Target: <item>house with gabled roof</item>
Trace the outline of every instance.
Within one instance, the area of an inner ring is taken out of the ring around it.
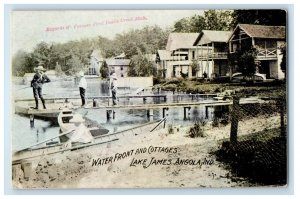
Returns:
[[[158,50],[156,54],[156,63],[158,75],[161,77],[166,78],[167,69],[167,65],[169,61],[173,61],[172,60],[171,52],[166,50]]]
[[[208,78],[212,78],[229,75],[228,70],[228,47],[227,43],[228,39],[232,32],[230,31],[224,31],[206,30],[202,30],[198,37],[194,42],[193,45],[197,47],[197,55],[198,67],[197,76],[202,77],[204,72]]]
[[[280,49],[282,46],[286,45],[286,30],[285,26],[267,26],[263,25],[243,24],[238,24],[230,36],[228,41],[229,45],[229,49],[230,53],[234,53],[238,50],[242,51],[246,50],[250,47],[256,48],[258,52],[256,60],[260,62],[260,66],[257,68],[257,72],[265,75],[267,79],[284,79],[284,74],[280,67],[280,64],[282,60],[282,57]],[[238,66],[232,66],[232,72],[238,72]]]
[[[198,37],[199,33],[170,33],[167,43],[165,51],[158,51],[157,58],[158,64],[163,71],[162,75],[166,78],[179,77],[185,77],[192,78],[192,66],[191,68],[192,61],[195,57],[195,53],[196,47],[193,46],[194,40]],[[164,61],[163,63],[159,63],[160,61]]]
[[[90,56],[90,62],[88,68],[88,75],[98,75],[99,77],[100,73],[100,69],[104,61],[104,59],[100,50],[98,49],[94,49],[91,55]]]
[[[109,69],[110,73],[115,72],[117,77],[127,77],[128,75],[128,68],[130,63],[130,59],[126,59],[126,57],[124,53],[123,53],[120,55],[112,58],[106,59],[106,62]]]

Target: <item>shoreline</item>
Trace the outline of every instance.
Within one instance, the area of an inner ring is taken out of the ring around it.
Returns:
[[[100,146],[96,146],[88,148],[39,158],[31,161],[31,166],[32,172],[30,178],[25,180],[22,171],[19,171],[17,177],[13,182],[13,187],[22,189],[25,188],[136,188],[140,187],[145,188],[209,187],[229,187],[254,186],[245,179],[242,178],[237,180],[226,167],[223,163],[216,161],[216,157],[210,153],[219,148],[221,142],[229,138],[230,134],[230,125],[218,127],[213,127],[208,123],[205,128],[204,138],[188,138],[186,132],[191,128],[187,126],[183,127],[173,126],[174,130],[172,134],[169,134],[168,128],[157,130],[151,133],[147,132],[142,132],[137,135],[133,134],[123,137],[118,141]],[[277,114],[268,118],[262,116],[241,121],[239,126],[240,128],[239,136],[252,134],[268,128],[274,128],[279,127],[280,118]],[[92,166],[92,160],[98,158],[115,157],[116,154],[122,154],[132,150],[132,153],[115,161],[107,162],[107,164],[96,166]],[[150,154],[146,151],[144,154],[144,148],[148,149],[150,146],[155,147],[161,147],[176,148],[175,152],[157,151]],[[175,164],[177,159],[182,160],[192,160],[196,165]],[[205,160],[213,162],[213,164],[199,164]],[[146,168],[143,167],[143,161],[146,165]]]

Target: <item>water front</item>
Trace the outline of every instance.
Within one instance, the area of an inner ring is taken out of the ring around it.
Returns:
[[[32,145],[36,143],[50,138],[59,134],[59,126],[51,122],[38,119],[35,119],[33,128],[30,127],[30,121],[28,117],[18,115],[14,114],[12,118],[12,150],[19,150]],[[126,129],[149,122],[149,118],[147,117],[146,110],[131,110],[117,109],[115,112],[115,118],[107,121],[105,110],[97,109],[78,109],[77,112],[94,121],[106,128],[109,129],[110,133]],[[183,107],[169,108],[167,118],[167,124],[180,125],[189,125],[202,118],[208,121],[212,121],[214,117],[220,117],[218,110],[214,110],[214,108],[208,108],[207,110],[202,106],[194,107],[192,106],[186,119],[184,116],[184,111]],[[77,83],[74,79],[69,80],[54,80],[53,82],[44,85],[43,92],[45,98],[62,97],[79,97],[79,91]],[[212,101],[212,97],[207,97],[195,99],[188,96],[173,97],[173,92],[160,91],[159,94],[166,94],[168,98],[166,102],[161,98],[149,98],[145,101],[141,98],[132,99],[128,100],[127,98],[119,98],[119,105],[162,103],[201,101]],[[88,86],[86,96],[109,96],[108,82],[97,78],[87,79]],[[33,98],[32,89],[30,86],[28,89],[28,83],[24,85],[19,82],[14,82],[13,87],[13,95],[16,99]],[[118,95],[121,96],[132,95],[137,88],[119,88]],[[163,116],[162,108],[153,110],[153,121],[160,120]],[[158,94],[157,90],[153,91],[147,91],[143,94],[153,95],[151,94]],[[98,103],[107,103],[107,100],[103,100]]]

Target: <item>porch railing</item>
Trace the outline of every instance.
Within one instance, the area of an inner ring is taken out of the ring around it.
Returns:
[[[275,48],[271,48],[273,49],[258,49],[258,52],[257,57],[262,58],[276,58],[277,56],[277,49]]]
[[[199,57],[201,59],[227,59],[228,57],[228,53],[226,52],[213,52],[215,53],[200,54]]]

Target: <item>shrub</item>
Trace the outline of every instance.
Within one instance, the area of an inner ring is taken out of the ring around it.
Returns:
[[[173,125],[171,124],[169,124],[168,127],[168,132],[169,134],[173,134],[174,133],[173,129]]]
[[[202,119],[199,120],[195,122],[193,128],[192,126],[188,132],[188,136],[192,138],[200,137],[204,137],[204,127],[206,123],[206,121]]]

